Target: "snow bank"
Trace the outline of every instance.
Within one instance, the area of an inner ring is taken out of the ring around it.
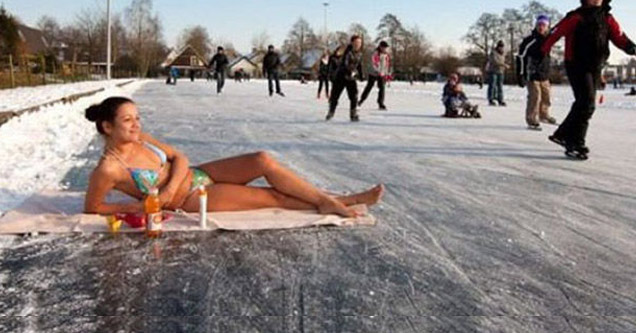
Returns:
[[[71,104],[57,104],[13,119],[0,127],[0,207],[0,214],[16,206],[26,198],[43,187],[58,183],[69,169],[86,163],[74,156],[84,151],[96,134],[95,125],[85,120],[84,111],[87,107],[110,96],[118,95],[129,96],[144,83],[139,80],[121,88],[116,87],[117,81],[107,83],[91,82],[80,84],[51,86],[0,92],[1,108],[9,105],[13,108],[27,107],[71,94],[79,93],[106,87],[104,91],[81,99]],[[6,96],[11,96],[8,102]]]

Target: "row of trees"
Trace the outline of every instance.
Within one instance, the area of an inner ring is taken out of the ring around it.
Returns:
[[[334,45],[342,45],[347,44],[351,35],[358,35],[363,38],[365,53],[371,53],[377,43],[385,39],[392,47],[394,66],[397,72],[411,72],[429,64],[433,58],[432,46],[420,29],[416,26],[409,28],[405,27],[399,19],[393,14],[386,14],[381,20],[376,29],[376,38],[373,38],[365,26],[359,23],[352,23],[347,31],[336,31],[326,35],[316,34],[310,25],[304,18],[300,18],[292,27],[283,43],[282,52],[295,54],[302,59],[305,53],[310,50],[330,47]],[[252,38],[252,46],[256,49],[263,48],[269,39],[265,32]]]
[[[292,26],[282,46],[283,52],[296,54],[301,60],[307,51],[347,43],[352,34],[363,36],[366,52],[371,53],[377,43],[384,39],[391,45],[396,73],[414,73],[427,65],[446,75],[462,65],[483,67],[489,52],[497,40],[504,40],[512,45],[508,49],[512,57],[521,39],[531,31],[537,14],[547,14],[554,20],[559,20],[562,16],[556,9],[550,8],[537,1],[531,1],[518,9],[505,9],[501,14],[485,13],[471,26],[463,39],[470,47],[463,56],[458,56],[452,47],[435,51],[423,33],[417,26],[407,27],[394,14],[386,14],[380,21],[375,30],[375,39],[362,24],[352,23],[347,31],[336,31],[325,35],[316,33],[305,19],[300,18]],[[122,12],[113,14],[112,34],[114,66],[133,71],[143,77],[153,73],[167,54],[168,49],[163,40],[162,25],[158,15],[153,11],[153,0],[131,0],[131,4]],[[64,45],[72,55],[73,63],[81,58],[90,64],[106,59],[105,51],[107,22],[104,8],[95,7],[83,9],[77,13],[74,21],[62,27],[54,18],[44,16],[38,21],[38,26],[53,45]],[[214,53],[212,39],[204,26],[194,26],[184,30],[177,41],[179,45],[191,44],[206,60]],[[12,25],[12,19],[3,9],[0,13],[0,50],[1,54],[18,53],[17,31]],[[252,37],[252,48],[264,50],[270,42],[270,37],[264,32]],[[217,44],[233,50],[233,44],[217,40]]]
[[[116,67],[135,73],[139,76],[144,77],[153,74],[167,53],[167,48],[163,39],[162,24],[158,16],[153,10],[152,0],[132,0],[130,5],[121,13],[114,13],[112,21],[112,55]],[[89,7],[81,9],[75,16],[75,20],[66,25],[62,25],[54,18],[47,16],[41,16],[36,26],[42,31],[50,46],[50,58],[56,60],[60,54],[65,55],[72,64],[79,61],[88,62],[90,68],[94,63],[106,61],[107,18],[105,9],[100,7]],[[21,43],[17,34],[17,21],[2,8],[0,15],[0,54],[6,55],[11,54],[16,58],[24,51],[19,48]]]
[[[511,8],[505,9],[501,14],[491,13],[483,13],[471,27],[463,39],[469,44],[469,48],[465,56],[466,62],[471,65],[481,67],[486,63],[487,56],[491,51],[497,41],[502,40],[508,44],[508,51],[513,55],[518,51],[518,47],[521,42],[532,30],[534,26],[536,17],[542,14],[548,15],[554,23],[558,21],[564,16],[557,9],[551,8],[537,1],[531,1],[519,9]],[[562,52],[557,47],[556,53]]]

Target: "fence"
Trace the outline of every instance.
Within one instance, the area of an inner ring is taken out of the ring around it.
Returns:
[[[67,62],[59,63],[54,57],[41,55],[37,56],[25,55],[17,57],[10,55],[0,55],[0,89],[13,88],[27,86],[34,86],[58,83],[76,82],[94,80],[101,80],[106,78],[106,69],[104,64],[94,64]],[[119,70],[113,67],[112,74],[113,78],[124,78],[133,76],[132,71]]]

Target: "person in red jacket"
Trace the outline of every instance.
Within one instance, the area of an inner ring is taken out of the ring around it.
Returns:
[[[628,54],[636,55],[636,45],[624,34],[615,18],[610,13],[611,9],[610,4],[611,0],[581,0],[581,7],[569,13],[553,30],[542,46],[542,51],[544,55],[548,54],[555,43],[564,36],[566,41],[565,58],[566,71],[575,96],[575,100],[567,117],[554,134],[548,139],[566,148],[566,155],[572,157],[585,160],[590,151],[586,146],[586,137],[589,121],[596,109],[596,90],[601,82],[601,71],[610,55],[609,41]]]

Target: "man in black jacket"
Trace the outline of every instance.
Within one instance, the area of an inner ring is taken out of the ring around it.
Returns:
[[[325,119],[328,121],[333,118],[342,92],[346,89],[350,102],[350,119],[353,123],[359,121],[359,117],[357,111],[357,107],[358,93],[356,80],[362,80],[362,38],[359,36],[352,36],[351,43],[347,48],[343,56],[335,75],[332,92],[330,98],[329,111]]]
[[[549,34],[550,20],[546,15],[540,15],[537,19],[536,26],[531,35],[524,39],[519,48],[519,53],[517,56],[517,74],[518,82],[521,87],[527,86],[528,94],[528,99],[526,113],[526,121],[529,129],[536,130],[541,130],[540,121],[551,124],[556,124],[556,120],[549,115],[549,109],[551,105],[550,96],[551,89],[549,77],[550,73],[551,59],[549,54],[544,56],[541,51],[541,47]]]
[[[601,77],[602,69],[610,55],[609,41],[629,55],[636,55],[636,45],[622,30],[619,24],[611,13],[610,0],[581,0],[581,7],[567,14],[565,18],[554,28],[542,47],[543,54],[547,55],[558,40],[565,36],[565,66],[569,81],[574,93],[575,100],[569,114],[554,134],[548,138],[555,143],[565,147],[567,156],[584,160],[588,158],[589,149],[586,145],[586,138],[590,120],[596,109],[596,89],[603,82]]]
[[[217,52],[211,60],[208,67],[210,68],[214,67],[216,80],[217,80],[217,94],[221,93],[224,86],[227,67],[229,63],[227,57],[224,53],[224,48],[220,46],[217,48]]]
[[[276,88],[276,93],[281,96],[285,96],[280,87],[279,74],[278,69],[281,63],[279,55],[275,51],[273,45],[269,45],[267,53],[263,59],[263,73],[265,77],[267,77],[268,81],[269,95],[272,96],[274,92],[273,82],[275,82]]]

